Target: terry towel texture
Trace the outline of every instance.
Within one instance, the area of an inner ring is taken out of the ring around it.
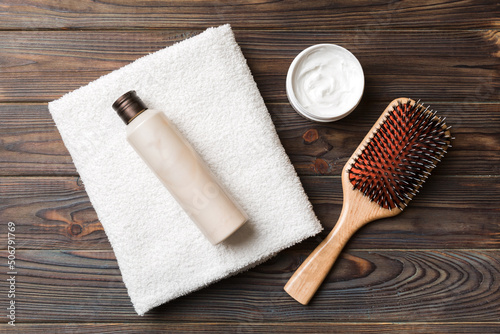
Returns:
[[[50,103],[49,109],[78,170],[87,192],[114,250],[123,279],[136,311],[140,316],[154,307],[260,263],[281,250],[320,232],[321,226],[315,215],[293,167],[281,144],[259,91],[229,25],[211,28],[196,36],[142,58]],[[249,215],[250,221],[226,241],[216,246],[210,244],[132,148],[126,141],[125,125],[110,106],[122,94],[134,88],[148,107],[164,111],[200,154],[210,168]]]

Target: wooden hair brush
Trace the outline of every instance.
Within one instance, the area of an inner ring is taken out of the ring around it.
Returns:
[[[451,138],[450,132],[443,119],[439,118],[436,113],[418,102],[405,98],[400,98],[391,102],[363,140],[342,170],[343,206],[339,219],[334,228],[302,264],[286,284],[284,288],[287,293],[302,304],[306,306],[329,272],[344,246],[353,234],[366,223],[379,219],[394,216],[402,212],[450,146]]]

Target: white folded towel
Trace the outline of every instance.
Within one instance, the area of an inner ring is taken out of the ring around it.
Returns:
[[[50,103],[49,109],[78,170],[87,192],[114,250],[123,279],[136,311],[140,316],[154,307],[260,263],[282,250],[321,231],[321,226],[315,215],[293,167],[280,142],[269,114],[229,25],[211,28],[196,36],[142,58]],[[128,143],[125,134],[126,126],[110,106],[122,93],[135,89],[149,108],[162,110],[187,138],[212,170],[250,217],[249,222],[223,243],[216,246],[210,244]]]

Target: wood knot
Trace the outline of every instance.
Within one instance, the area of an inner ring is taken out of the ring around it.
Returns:
[[[83,229],[81,225],[73,223],[73,224],[70,225],[70,233],[74,236],[76,236],[82,233]]]
[[[325,174],[329,173],[330,169],[328,162],[323,159],[319,158],[317,158],[314,163],[313,166],[313,168],[316,173]]]
[[[351,262],[349,265],[350,269],[349,268],[351,277],[358,278],[366,277],[372,273],[376,268],[376,267],[371,261],[352,255],[348,253],[343,253],[342,257],[347,260]]]
[[[319,139],[319,135],[317,130],[315,129],[309,129],[304,133],[302,137],[303,137],[304,143],[308,145],[313,143]]]

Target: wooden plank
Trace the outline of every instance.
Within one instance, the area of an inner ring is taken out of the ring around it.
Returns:
[[[0,104],[0,176],[0,208],[0,233],[5,234],[5,222],[12,220],[18,224],[17,331],[22,333],[59,332],[105,333],[222,332],[332,333],[412,332],[489,333],[498,332],[500,308],[500,239],[499,210],[500,181],[499,36],[498,4],[493,1],[450,0],[400,1],[300,1],[218,2],[174,0],[170,2],[118,0],[103,1],[5,0],[0,7]],[[334,225],[341,208],[340,169],[387,102],[400,95],[424,99],[447,116],[457,138],[454,147],[409,208],[397,218],[367,225],[353,239],[311,305],[304,307],[295,302],[281,290],[289,277],[322,237],[309,239],[248,272],[236,276],[162,306],[139,318],[133,311],[110,246],[44,103],[122,66],[139,57],[196,34],[208,26],[231,22],[277,127],[281,139],[327,231]],[[320,124],[303,120],[290,109],[284,93],[285,72],[294,56],[308,45],[325,42],[338,43],[350,49],[361,59],[367,79],[365,97],[355,113],[338,123]],[[3,249],[0,254],[4,275],[7,255]],[[0,304],[8,306],[6,294],[0,296]],[[5,322],[0,331],[11,332]]]
[[[86,322],[149,322],[153,321],[176,322],[234,322],[238,323],[287,322],[329,322],[333,320],[341,322],[356,320],[356,322],[414,322],[424,320],[428,322],[497,322],[500,309],[500,254],[499,250],[485,251],[474,250],[450,251],[377,251],[353,251],[343,254],[321,288],[308,306],[301,305],[288,296],[283,290],[283,285],[308,253],[294,248],[249,271],[224,280],[204,289],[154,309],[142,318],[135,314],[111,251],[67,251],[37,250],[16,252],[17,263],[16,292],[16,315],[20,323],[72,321],[76,319]],[[1,263],[5,271],[6,251],[0,251]],[[0,304],[6,305],[7,293],[0,296]]]
[[[357,31],[326,31],[304,32],[280,31],[236,31],[236,40],[240,44],[260,90],[266,102],[287,102],[285,91],[285,79],[288,68],[294,57],[305,48],[315,43],[336,43],[348,48],[357,56],[363,66],[366,78],[365,97],[368,101],[390,101],[394,98],[407,95],[429,101],[447,101],[470,102],[498,101],[500,86],[498,52],[499,31],[380,31],[363,32]],[[0,31],[0,54],[2,73],[0,102],[25,101],[50,101],[136,59],[199,32],[195,31],[176,31],[154,30],[145,31]]]
[[[387,322],[377,323],[352,323],[346,322],[342,323],[336,322],[312,323],[307,324],[294,322],[286,323],[259,323],[235,321],[231,323],[154,323],[123,323],[119,324],[111,323],[96,323],[92,324],[80,323],[54,323],[24,324],[16,325],[17,330],[25,334],[45,332],[56,333],[88,333],[92,334],[99,333],[141,333],[158,334],[167,332],[171,334],[176,333],[274,333],[292,334],[296,333],[300,334],[307,333],[347,333],[354,334],[387,333],[391,332],[398,333],[446,333],[453,334],[476,333],[494,333],[500,326],[500,322],[436,323],[391,323]]]
[[[235,27],[249,29],[317,29],[321,28],[344,29],[375,29],[470,28],[499,27],[497,16],[498,10],[494,1],[399,1],[395,3],[382,1],[325,1],[289,1],[285,3],[273,1],[235,1],[229,2],[195,1],[143,2],[139,7],[134,0],[97,2],[88,0],[63,2],[54,0],[46,1],[28,0],[24,1],[5,0],[3,9],[0,13],[0,29],[54,28],[94,29],[111,28],[171,28],[202,27],[230,23]]]
[[[448,177],[432,176],[421,192],[403,213],[393,218],[372,223],[362,229],[353,238],[346,249],[424,249],[497,248],[500,244],[500,225],[498,224],[500,195],[500,177]],[[111,249],[106,236],[83,188],[77,177],[0,177],[0,221],[4,222],[13,221],[16,225],[16,231],[21,249]],[[334,226],[340,213],[342,202],[342,191],[339,177],[312,177],[304,176],[301,180],[318,216],[325,228],[325,233]],[[6,224],[0,224],[0,233],[7,233]],[[319,242],[319,238],[305,248],[311,249]],[[0,245],[0,249],[6,249],[6,243]]]
[[[16,225],[16,234],[18,238],[19,247],[23,249],[46,249],[63,248],[78,249],[82,248],[99,249],[111,249],[110,245],[96,214],[78,177],[56,178],[6,178],[0,179],[0,222],[13,221]],[[7,226],[4,222],[0,227],[1,233],[7,233]],[[6,245],[0,245],[1,249],[6,249]]]
[[[283,145],[299,175],[321,175],[338,176],[342,168],[366,133],[371,127],[387,104],[364,101],[349,117],[336,122],[323,124],[309,121],[298,115],[288,104],[268,104],[268,108]],[[0,104],[0,153],[2,157],[0,161],[0,175],[47,175],[76,176],[77,172],[54,124],[45,104]],[[452,132],[456,139],[444,160],[433,173],[437,175],[499,175],[500,171],[500,104],[464,103],[457,104],[433,103],[432,107],[439,111],[453,128]]]
[[[351,115],[339,121],[331,123],[317,123],[306,120],[293,111],[289,104],[268,105],[269,110],[281,141],[295,168],[300,175],[340,175],[342,169],[356,148],[390,101],[384,102],[374,102],[364,100]],[[455,138],[453,146],[438,167],[432,172],[436,175],[498,175],[500,171],[500,154],[498,150],[500,146],[500,104],[482,104],[478,103],[456,104],[435,102],[430,104],[434,110],[438,110],[440,115],[447,118],[447,124],[452,126],[452,133]]]
[[[9,104],[0,106],[0,142],[0,174],[5,175],[77,175],[76,169],[55,125],[46,105],[24,105]]]

